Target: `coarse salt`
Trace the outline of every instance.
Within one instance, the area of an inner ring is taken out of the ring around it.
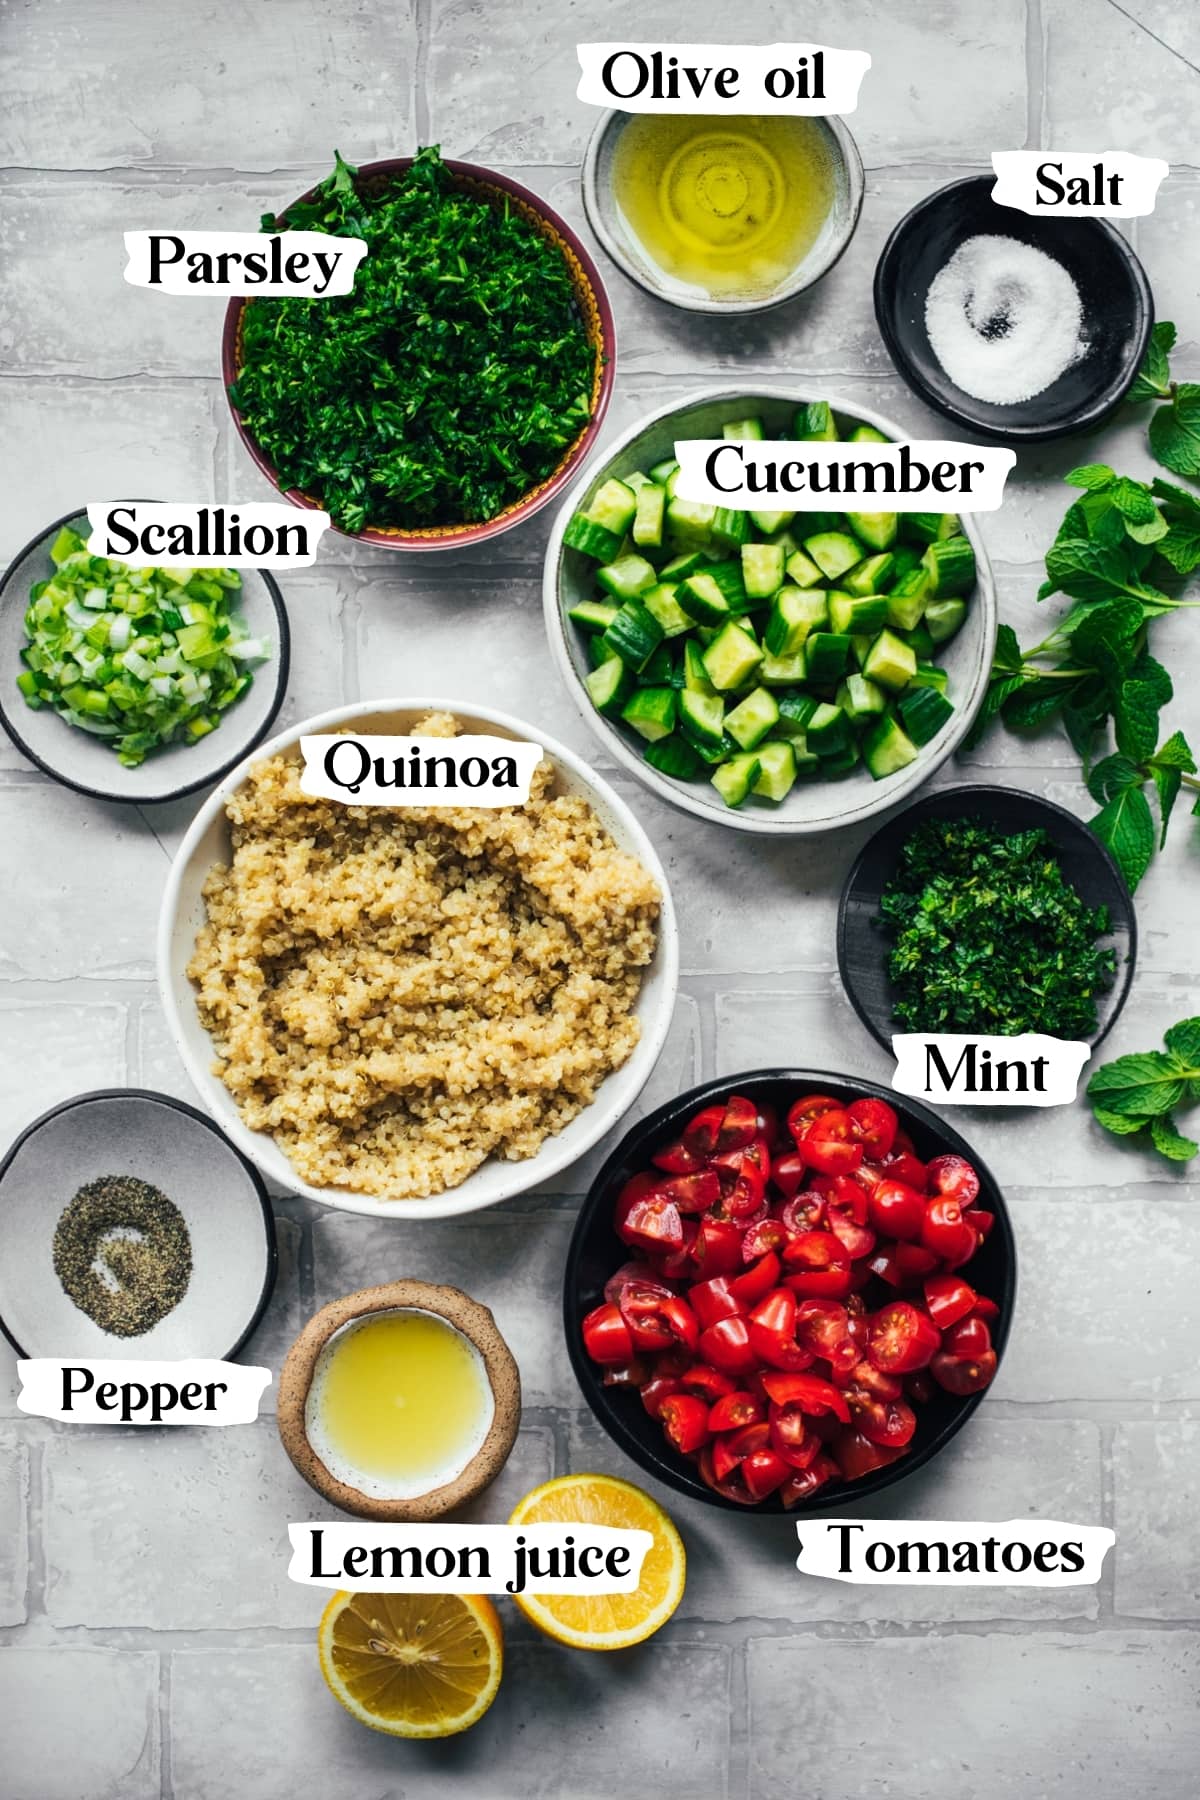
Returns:
[[[1079,291],[1069,272],[1051,256],[1028,244],[1004,235],[978,235],[964,241],[930,283],[924,316],[931,346],[944,372],[960,389],[976,399],[999,405],[1015,405],[1039,395],[1088,350],[1081,331],[1083,310]]]

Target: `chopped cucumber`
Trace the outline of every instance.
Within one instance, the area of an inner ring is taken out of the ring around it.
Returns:
[[[777,803],[786,797],[797,777],[797,760],[793,744],[785,740],[777,740],[759,746],[756,752],[760,765],[760,771],[752,790],[755,794]]]
[[[661,546],[663,539],[666,499],[666,493],[664,488],[648,480],[637,492],[637,505],[631,533],[634,543],[641,547],[656,548]]]
[[[572,622],[589,631],[604,632],[617,616],[619,609],[615,604],[596,601],[584,601],[569,610],[568,616]]]
[[[582,514],[585,519],[621,537],[628,531],[636,512],[636,492],[622,481],[612,478],[603,482]]]
[[[825,592],[785,587],[776,595],[764,634],[765,649],[776,657],[792,656],[802,649],[809,634],[830,622]]]
[[[888,623],[888,597],[881,595],[856,598],[849,594],[838,590],[831,590],[828,597],[830,626],[834,632],[852,635],[863,633],[875,634]]]
[[[666,517],[669,528],[684,546],[706,546],[711,542],[712,526],[718,508],[707,503],[686,501],[672,495],[666,507]]]
[[[859,673],[852,673],[840,686],[837,693],[837,702],[852,722],[870,718],[883,713],[886,708],[886,696],[882,687]]]
[[[658,583],[640,596],[641,602],[657,621],[662,629],[664,636],[669,638],[680,635],[691,629],[693,621],[687,612],[680,606],[676,597],[677,589],[673,584]]]
[[[882,553],[867,558],[857,564],[841,578],[841,585],[843,589],[856,597],[864,597],[881,593],[888,584],[893,560],[890,553]]]
[[[618,656],[630,667],[636,670],[643,668],[664,636],[662,628],[655,617],[637,599],[625,603],[600,640],[611,654]]]
[[[671,457],[653,466],[649,472],[649,478],[658,485],[665,487],[670,477],[678,471],[679,465],[675,458]]]
[[[730,621],[720,632],[704,652],[703,663],[708,677],[718,691],[725,692],[739,687],[754,671],[762,659],[763,651],[742,624]]]
[[[794,511],[761,511],[751,510],[750,517],[752,527],[766,537],[773,538],[787,528],[797,516]]]
[[[785,567],[788,580],[800,588],[811,588],[821,583],[824,578],[818,565],[801,549],[797,549],[788,556]]]
[[[674,730],[677,717],[677,692],[671,687],[655,686],[638,689],[629,699],[622,710],[621,717],[649,742],[653,743],[669,736]]]
[[[827,580],[835,581],[861,560],[861,550],[857,541],[847,533],[831,530],[818,533],[804,540],[804,551],[817,565]]]
[[[646,763],[661,773],[676,779],[695,780],[704,772],[706,765],[703,757],[683,738],[676,733],[657,742],[647,743],[644,753]]]
[[[862,671],[867,678],[892,691],[899,692],[910,682],[916,671],[916,657],[910,646],[889,629],[885,628],[877,637],[871,647]]]
[[[609,562],[618,555],[623,541],[623,533],[614,532],[578,513],[569,523],[564,534],[563,544],[597,560]]]
[[[863,759],[873,778],[879,780],[896,772],[916,760],[918,751],[912,740],[894,719],[886,716],[869,729],[863,741]]]
[[[701,646],[693,639],[689,638],[684,644],[684,653],[683,676],[685,689],[711,696],[717,692],[709,680],[704,666]]]
[[[734,809],[743,804],[760,775],[762,766],[758,755],[752,752],[744,752],[730,758],[715,769],[710,781],[728,806]]]
[[[828,632],[817,632],[810,635],[805,646],[807,680],[819,686],[828,686],[837,682],[846,671],[852,645],[848,635]]]
[[[783,587],[785,558],[783,546],[759,543],[745,543],[741,550],[741,570],[745,595],[751,599],[769,599]]]
[[[716,694],[706,695],[686,688],[677,699],[680,727],[684,735],[692,745],[706,755],[721,755],[725,741],[724,722],[724,704]]]
[[[839,706],[823,702],[818,704],[808,720],[806,730],[806,747],[822,757],[843,749],[850,741],[850,733],[845,713]]]
[[[725,440],[764,441],[766,434],[762,419],[756,416],[725,422],[722,428],[722,435]]]
[[[767,650],[756,672],[757,679],[765,686],[776,688],[789,688],[802,685],[806,678],[806,660],[803,648],[793,655],[776,658]]]
[[[609,717],[619,716],[634,687],[634,680],[630,671],[619,657],[611,656],[585,676],[584,684],[595,707],[603,715]]]
[[[947,599],[935,599],[926,606],[924,617],[925,626],[935,646],[944,642],[954,635],[963,623],[966,613],[965,601],[957,597]]]
[[[684,611],[693,621],[703,624],[717,624],[729,618],[732,611],[729,600],[711,573],[705,572],[689,576],[676,591],[676,599]]]
[[[891,512],[851,512],[846,515],[850,530],[864,543],[878,551],[887,551],[898,536],[898,515]]]
[[[901,723],[914,744],[922,746],[933,738],[953,715],[954,707],[935,687],[916,687],[902,695],[898,707]]]
[[[679,583],[691,574],[704,568],[706,560],[703,551],[693,550],[675,556],[663,566],[660,572],[660,580],[664,583]]]
[[[630,552],[596,571],[596,579],[601,587],[619,601],[634,599],[655,585],[657,578],[654,566],[643,556]]]
[[[775,699],[765,687],[759,686],[725,716],[725,730],[745,750],[753,750],[778,722],[779,712]]]
[[[887,594],[887,622],[893,629],[909,631],[915,628],[922,618],[926,608],[929,592],[929,574],[923,567],[918,566],[905,575]]]
[[[973,586],[976,574],[975,556],[970,541],[964,536],[959,535],[932,543],[926,549],[921,565],[929,574],[931,599],[942,599],[963,594]]]
[[[797,412],[794,423],[794,436],[798,441],[837,441],[838,433],[832,410],[827,402],[813,402],[801,407]]]

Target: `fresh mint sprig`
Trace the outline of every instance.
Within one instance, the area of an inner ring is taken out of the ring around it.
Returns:
[[[1200,606],[1200,599],[1186,597],[1185,582],[1200,566],[1200,496],[1160,478],[1146,484],[1096,462],[1073,469],[1065,479],[1082,493],[1069,507],[1046,557],[1046,575],[1038,599],[1064,594],[1072,603],[1043,642],[1023,651],[1011,626],[1000,626],[988,690],[967,744],[976,743],[996,717],[1016,731],[1038,731],[1057,719],[1081,759],[1085,781],[1100,809],[1089,825],[1113,852],[1132,890],[1163,843],[1180,789],[1200,791],[1193,751],[1180,731],[1160,742],[1159,714],[1174,693],[1170,675],[1149,650],[1149,629],[1154,618]],[[1168,356],[1175,339],[1174,325],[1158,325],[1131,398],[1160,402],[1150,425],[1151,448],[1171,472],[1200,477],[1200,385],[1171,383]],[[1195,468],[1182,441],[1191,420],[1197,428]],[[1174,407],[1176,423],[1169,428],[1155,423]],[[1157,828],[1151,804],[1152,793],[1159,809]],[[1170,455],[1160,452],[1169,435]]]
[[[1200,1017],[1192,1017],[1175,1024],[1164,1033],[1165,1050],[1126,1055],[1102,1066],[1092,1075],[1086,1091],[1097,1121],[1113,1135],[1142,1136],[1147,1145],[1171,1161],[1188,1162],[1200,1152],[1200,1145],[1179,1131],[1173,1118],[1177,1108],[1200,1100]]]

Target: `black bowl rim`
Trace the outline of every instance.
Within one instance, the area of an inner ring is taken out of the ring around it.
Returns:
[[[849,898],[878,839],[904,821],[919,822],[919,816],[950,800],[963,800],[965,809],[987,803],[992,796],[1001,795],[1024,802],[1034,813],[1044,812],[1085,838],[1107,868],[1117,897],[1128,920],[1129,949],[1124,968],[1111,991],[1115,998],[1111,1014],[1096,1035],[1088,1040],[1094,1051],[1109,1034],[1126,1004],[1135,971],[1138,948],[1137,916],[1132,896],[1119,867],[1107,846],[1070,810],[1027,790],[986,783],[968,783],[924,793],[883,822],[857,855],[845,879],[839,899],[836,930],[836,949],[839,978],[856,1014],[876,1042],[891,1054],[891,1036],[880,1028],[861,1001],[856,984],[849,979],[847,967],[846,923]]]
[[[25,1143],[59,1115],[85,1105],[112,1100],[133,1100],[160,1105],[185,1115],[208,1130],[238,1162],[250,1180],[262,1213],[267,1255],[262,1288],[247,1325],[233,1345],[220,1360],[230,1360],[243,1348],[262,1320],[276,1283],[278,1268],[278,1250],[274,1214],[265,1184],[255,1167],[208,1116],[192,1105],[167,1094],[138,1087],[110,1087],[78,1094],[55,1105],[31,1121],[13,1140],[0,1163],[0,1204],[3,1204],[3,1182],[13,1161]],[[22,1360],[29,1355],[10,1330],[7,1321],[0,1314],[0,1332]]]
[[[290,669],[290,625],[281,590],[271,573],[263,567],[252,570],[263,581],[276,616],[278,647],[273,660],[276,666],[275,684],[268,709],[259,729],[232,754],[226,762],[199,778],[153,794],[127,794],[116,788],[97,788],[66,775],[32,748],[19,733],[4,697],[6,685],[0,681],[0,723],[13,743],[39,770],[60,785],[93,799],[138,806],[166,804],[215,785],[266,738],[278,715],[285,696]],[[0,608],[5,604],[18,566],[46,539],[87,512],[86,506],[73,508],[38,532],[11,558],[0,580]]]
[[[873,1496],[928,1464],[961,1429],[987,1394],[987,1388],[966,1397],[940,1430],[918,1451],[854,1483],[834,1482],[804,1503],[785,1511],[776,1495],[755,1506],[744,1506],[709,1489],[682,1458],[675,1458],[665,1443],[661,1458],[641,1443],[609,1401],[575,1329],[576,1272],[585,1235],[604,1198],[607,1185],[619,1165],[683,1114],[753,1083],[784,1081],[807,1087],[837,1086],[888,1102],[904,1120],[907,1113],[946,1144],[946,1149],[970,1159],[996,1217],[995,1232],[1003,1245],[1008,1277],[1007,1292],[991,1335],[1000,1367],[1015,1308],[1018,1272],[1015,1236],[1003,1193],[988,1167],[961,1135],[925,1104],[862,1076],[810,1069],[769,1068],[716,1077],[687,1090],[653,1110],[623,1134],[594,1179],[579,1209],[566,1257],[563,1292],[563,1319],[568,1355],[578,1383],[593,1415],[618,1446],[649,1475],[689,1498],[749,1516],[801,1518]]]
[[[1155,321],[1154,298],[1147,274],[1135,251],[1109,220],[1090,216],[1071,222],[1103,234],[1125,264],[1140,302],[1142,325],[1126,372],[1070,417],[1069,422],[1000,426],[983,421],[964,405],[958,405],[937,393],[910,359],[892,326],[889,298],[895,287],[893,264],[901,241],[920,224],[925,214],[955,191],[972,186],[995,185],[995,175],[964,176],[939,188],[916,203],[893,227],[878,258],[873,279],[873,301],[877,325],[892,361],[907,385],[923,402],[953,422],[1001,443],[1025,444],[1051,441],[1075,435],[1101,423],[1122,403],[1133,384],[1148,347]]]

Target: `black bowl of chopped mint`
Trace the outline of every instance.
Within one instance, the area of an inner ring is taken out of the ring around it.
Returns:
[[[893,817],[868,843],[851,869],[840,900],[837,940],[839,971],[847,994],[865,1026],[886,1049],[897,1032],[1009,1035],[1031,1032],[1097,1045],[1112,1027],[1125,1001],[1136,965],[1136,919],[1129,891],[1109,850],[1073,814],[1037,796],[1008,788],[971,784],[935,792]]]
[[[582,242],[544,202],[505,174],[445,159],[431,146],[416,155],[353,168],[336,155],[334,172],[262,229],[304,229],[363,239],[368,247],[349,294],[317,301],[306,298],[235,299],[227,309],[222,370],[237,429],[257,466],[295,505],[327,509],[335,530],[371,543],[408,550],[463,547],[507,530],[559,494],[590,449],[607,406],[614,373],[615,330],[599,272]]]

